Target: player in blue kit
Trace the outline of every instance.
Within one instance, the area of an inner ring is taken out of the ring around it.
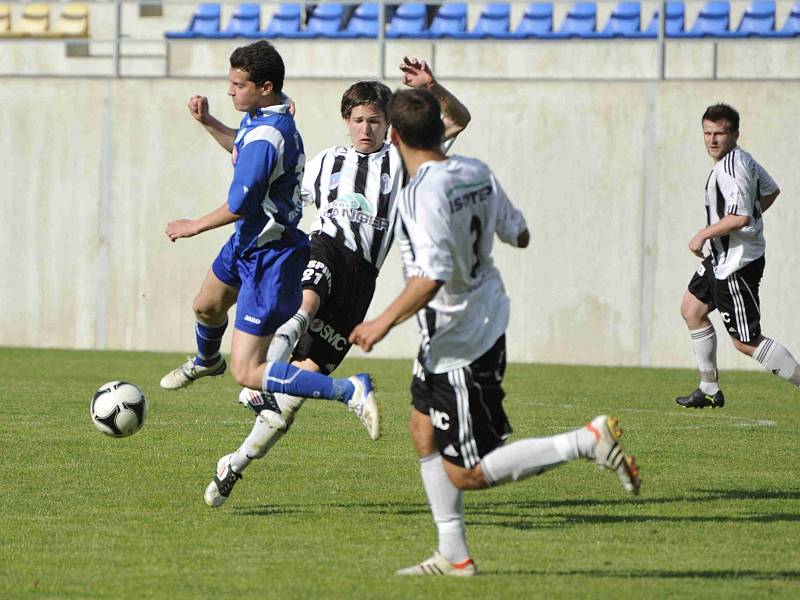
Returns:
[[[378,413],[370,377],[364,373],[347,379],[335,379],[279,362],[266,362],[267,349],[276,329],[299,310],[302,298],[301,277],[309,259],[310,245],[306,234],[297,228],[301,215],[300,185],[305,160],[303,144],[282,89],[285,69],[280,55],[267,41],[261,41],[235,50],[230,57],[228,94],[237,110],[245,113],[238,130],[230,129],[209,114],[207,98],[195,96],[189,100],[189,111],[232,156],[234,173],[227,200],[220,207],[200,218],[170,221],[165,232],[172,242],[235,222],[235,230],[214,261],[193,304],[196,320],[197,355],[163,377],[161,387],[176,390],[203,376],[221,375],[227,368],[220,351],[222,337],[228,324],[227,311],[237,304],[231,352],[231,372],[236,382],[245,387],[306,397],[340,400],[356,413],[368,429],[379,431]],[[205,495],[208,505],[220,506],[241,475],[236,453],[220,458],[216,478],[209,484]],[[286,427],[276,404],[261,412],[257,418],[272,427]],[[241,460],[252,459],[244,451]]]

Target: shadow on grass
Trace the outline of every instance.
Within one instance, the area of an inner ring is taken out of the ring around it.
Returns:
[[[608,578],[640,579],[688,579],[753,580],[761,581],[784,580],[800,580],[800,571],[793,570],[771,571],[745,570],[721,570],[717,571],[705,570],[687,570],[619,571],[595,569],[591,570],[576,570],[554,571],[532,570],[480,570],[481,577],[490,576],[528,575],[533,576],[562,576],[571,577],[578,576]]]
[[[694,503],[712,503],[718,501],[778,500],[800,500],[800,490],[714,490],[692,490],[685,496],[647,498],[643,497],[595,498],[552,500],[503,501],[489,500],[470,503],[466,509],[467,524],[481,526],[500,526],[523,530],[562,527],[566,524],[601,523],[653,523],[688,522],[751,523],[800,522],[800,514],[781,512],[772,513],[761,510],[746,514],[674,515],[642,515],[640,508],[652,505]],[[374,514],[401,516],[429,515],[428,503],[423,502],[384,502],[316,503],[297,503],[289,505],[255,505],[238,507],[233,510],[244,516],[269,516],[313,513],[325,508],[350,510],[355,509]],[[637,507],[637,514],[584,514],[553,512],[553,509],[606,507],[618,510],[628,505]],[[478,494],[469,494],[473,498],[479,498]]]
[[[558,513],[546,513],[535,517],[518,514],[506,514],[495,512],[483,513],[472,511],[467,513],[467,525],[474,527],[500,527],[524,531],[531,530],[562,529],[566,526],[575,526],[587,524],[628,524],[645,523],[649,524],[688,523],[716,523],[730,525],[745,523],[755,523],[800,522],[800,515],[787,513],[738,515],[691,516],[687,515],[670,516],[654,515],[613,515]],[[510,517],[514,520],[494,520],[499,517]]]

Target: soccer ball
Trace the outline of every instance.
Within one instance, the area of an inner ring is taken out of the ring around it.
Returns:
[[[90,414],[93,423],[98,430],[107,435],[114,437],[124,437],[132,435],[140,430],[146,419],[148,411],[147,401],[141,389],[134,384],[122,381],[112,381],[101,386],[93,395],[90,407]]]

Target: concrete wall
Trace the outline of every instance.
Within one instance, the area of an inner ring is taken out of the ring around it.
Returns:
[[[693,365],[687,334],[678,313],[680,298],[697,261],[687,250],[688,241],[704,221],[702,187],[711,165],[703,147],[699,119],[706,105],[724,99],[743,113],[741,142],[776,178],[784,193],[764,218],[769,251],[761,298],[764,330],[800,354],[800,323],[794,313],[800,291],[799,173],[789,151],[800,132],[799,82],[558,82],[450,82],[443,80],[472,109],[473,121],[453,150],[489,161],[512,199],[525,211],[533,232],[534,246],[524,251],[498,246],[496,255],[513,301],[509,340],[511,360],[568,363],[677,366]],[[233,126],[239,119],[225,95],[225,80],[10,79],[0,85],[0,199],[6,215],[0,227],[0,345],[190,351],[193,346],[192,298],[228,231],[215,231],[171,245],[162,232],[167,221],[205,213],[223,203],[232,169],[228,157],[188,114],[184,102],[194,93],[208,94],[213,112]],[[309,155],[329,145],[348,141],[338,114],[338,101],[351,79],[293,80],[286,89],[298,103],[298,120]],[[375,310],[384,307],[402,287],[398,257],[393,252],[380,278]],[[380,346],[378,356],[411,356],[417,343],[415,327],[407,323]],[[753,368],[722,340],[719,359],[722,367]]]

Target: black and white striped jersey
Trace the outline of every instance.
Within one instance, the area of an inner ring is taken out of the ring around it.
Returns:
[[[353,147],[336,146],[321,152],[306,164],[302,185],[303,199],[309,204],[312,200],[318,209],[318,214],[312,225],[312,232],[322,232],[360,255],[377,269],[381,268],[392,242],[396,212],[396,197],[404,181],[405,173],[399,153],[388,141],[376,152],[369,154],[358,153]]]
[[[406,278],[416,276],[444,282],[434,298],[416,315],[422,336],[421,357],[424,367],[432,373],[442,373],[467,366],[488,351],[505,331],[508,323],[510,303],[499,272],[493,263],[492,252],[495,235],[508,244],[516,246],[520,235],[527,227],[523,214],[513,206],[487,165],[478,160],[457,155],[442,161],[431,161],[423,164],[401,193],[398,203],[397,238]]]
[[[772,193],[778,189],[776,183],[763,167],[755,161],[749,153],[738,147],[735,147],[715,164],[707,180],[705,190],[705,201],[708,225],[716,224],[726,215],[750,216],[750,223],[745,227],[724,236],[712,239],[710,243],[715,277],[719,279],[724,279],[764,255],[766,246],[763,234],[763,224],[760,198]]]

